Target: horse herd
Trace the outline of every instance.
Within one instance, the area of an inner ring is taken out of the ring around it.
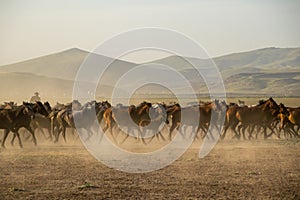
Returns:
[[[272,97],[266,100],[260,100],[258,104],[253,106],[248,106],[244,104],[240,105],[233,103],[228,104],[224,101],[215,100],[210,102],[204,102],[200,101],[197,105],[191,105],[182,107],[177,103],[168,104],[143,102],[136,106],[135,105],[125,106],[121,104],[113,106],[107,101],[103,101],[99,102],[95,101],[88,102],[82,105],[79,101],[75,100],[67,104],[57,104],[53,107],[47,102],[28,103],[24,101],[22,105],[17,105],[12,102],[2,104],[0,108],[0,129],[4,129],[4,134],[1,142],[2,147],[5,148],[5,142],[10,132],[13,133],[11,144],[17,136],[21,148],[23,146],[19,131],[20,128],[25,128],[30,134],[35,145],[37,144],[35,133],[40,132],[46,137],[55,142],[59,140],[61,134],[66,142],[66,129],[76,130],[81,129],[87,133],[87,139],[95,133],[101,135],[100,140],[104,133],[109,133],[112,139],[117,143],[117,137],[119,133],[126,134],[121,143],[125,142],[128,137],[132,136],[146,144],[152,141],[155,137],[165,140],[164,132],[168,132],[168,139],[172,140],[175,129],[185,138],[189,132],[189,137],[196,139],[207,137],[214,140],[212,132],[216,130],[222,140],[230,129],[234,138],[241,139],[251,139],[258,138],[260,134],[266,139],[273,135],[281,139],[282,132],[285,138],[299,138],[300,120],[300,107],[296,108],[287,107],[281,103],[278,105]],[[99,128],[95,131],[95,127]]]

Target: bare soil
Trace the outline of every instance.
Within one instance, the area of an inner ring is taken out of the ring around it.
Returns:
[[[241,141],[227,139],[218,143],[210,154],[202,159],[197,158],[202,141],[195,142],[185,154],[169,166],[151,173],[132,174],[119,171],[107,167],[89,154],[79,141],[68,141],[68,143],[53,144],[49,142],[40,142],[36,148],[30,141],[24,142],[24,148],[20,149],[17,145],[13,148],[7,142],[7,149],[0,149],[0,199],[300,199],[300,140],[271,139],[267,140]],[[141,150],[150,147],[140,145]]]

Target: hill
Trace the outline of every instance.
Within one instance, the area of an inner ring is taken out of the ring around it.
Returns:
[[[197,68],[205,78],[213,78],[217,76],[212,72],[211,68],[214,67],[214,62],[218,68],[222,76],[227,93],[248,93],[253,94],[255,93],[265,95],[284,95],[299,96],[300,94],[299,88],[300,84],[299,71],[300,73],[300,48],[276,48],[272,47],[245,52],[230,54],[210,59],[201,59],[176,56],[171,56],[150,62],[171,66],[178,70],[190,81],[198,84],[193,87],[197,88],[200,93],[203,89],[204,79],[198,76]],[[190,62],[195,63],[195,69],[190,63]]]
[[[1,72],[0,75],[0,93],[2,94],[0,100],[1,102],[5,101],[9,101],[13,100],[19,102],[25,101],[29,101],[30,97],[35,93],[33,92],[39,91],[42,100],[46,101],[46,100],[53,104],[57,102],[70,102],[72,99],[72,95],[73,91],[74,81],[56,78],[49,77],[27,73],[13,72],[9,72],[5,73]],[[111,92],[115,89],[118,93],[122,95],[126,94],[126,92],[108,85],[101,85],[96,88],[96,96],[104,99],[108,96],[111,96]]]
[[[208,93],[204,78],[216,78],[216,74],[213,73],[212,68],[215,63],[221,73],[227,93],[231,95],[245,94],[254,95],[300,96],[300,48],[266,48],[251,51],[231,54],[209,59],[203,59],[175,56],[171,56],[144,64],[152,65],[157,64],[154,68],[160,68],[159,73],[155,72],[156,78],[164,79],[174,87],[180,94],[186,94],[187,88],[183,87],[180,79],[169,75],[172,72],[167,69],[162,69],[160,65],[167,65],[172,67],[183,75],[191,84],[197,93],[204,94]],[[100,55],[90,53],[79,49],[75,48],[9,65],[0,66],[0,91],[4,94],[1,99],[9,100],[12,99],[28,100],[34,91],[39,91],[43,97],[65,101],[71,99],[75,77],[81,65],[88,56],[92,56],[93,60],[89,67],[95,70],[104,69],[105,63],[111,63],[109,67],[104,73],[99,83],[102,87],[97,88],[96,95],[105,98],[111,96],[111,92],[115,87],[118,80],[130,70],[137,66],[137,64],[115,59]],[[126,90],[136,83],[142,83],[150,74],[151,69],[148,73],[127,77],[130,81],[117,90],[122,94],[126,94]],[[139,96],[146,94],[160,94],[167,95],[168,91],[154,85],[150,86],[141,86],[138,92]],[[98,77],[88,77],[87,82],[98,82]],[[189,62],[192,61],[197,69],[201,71],[201,76]]]
[[[105,81],[109,82],[113,82],[115,76],[119,75],[120,75],[135,66],[136,64],[103,56],[102,55],[94,54],[76,48],[72,48],[64,51],[40,57],[17,63],[8,65],[0,66],[0,72],[14,72],[29,73],[49,77],[54,78],[58,78],[68,80],[75,80],[77,72],[82,64],[88,56],[92,56],[93,62],[98,64],[97,68],[98,67],[104,67],[103,64],[107,63],[111,63],[108,70],[105,75]],[[112,73],[114,76],[110,76]]]

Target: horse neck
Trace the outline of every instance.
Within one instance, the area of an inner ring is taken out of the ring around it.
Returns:
[[[269,103],[270,102],[266,101],[265,102],[255,106],[252,108],[258,108],[264,110],[270,109],[269,108]]]
[[[280,107],[279,106],[271,97],[269,100],[268,99],[266,105],[267,103],[269,107],[276,110],[279,110]]]
[[[213,108],[211,101],[209,104],[206,104],[202,106],[200,106],[200,110],[201,109],[208,112]]]
[[[109,102],[104,102],[104,106],[108,108],[112,106],[111,105]]]
[[[213,108],[216,112],[217,111],[221,110],[221,106],[217,103],[213,103],[212,106],[212,110]]]
[[[147,112],[148,107],[149,106],[145,105],[140,109],[139,110],[137,109],[139,115],[141,115],[146,112]]]
[[[288,108],[286,107],[282,104],[280,104],[279,108],[279,112],[283,114],[288,115],[289,113]]]
[[[177,105],[176,104],[171,107],[167,109],[167,115],[171,115],[176,111],[182,109]]]
[[[18,115],[23,114],[25,113],[23,112],[26,108],[26,106],[24,105],[20,105],[20,106],[15,109],[17,110],[14,110],[16,114],[16,116],[20,116]]]

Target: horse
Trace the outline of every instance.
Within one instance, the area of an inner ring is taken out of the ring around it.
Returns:
[[[132,132],[137,125],[136,131],[137,130],[139,135],[135,138],[141,137],[143,143],[146,144],[141,129],[141,127],[148,125],[151,121],[151,119],[149,115],[149,110],[152,105],[151,103],[143,102],[137,106],[132,105],[130,106],[115,107],[111,107],[105,110],[103,114],[103,118],[105,122],[105,126],[103,129],[104,134],[108,129],[109,129],[112,136],[115,142],[116,142],[112,129],[114,128],[117,124],[119,129],[127,127],[128,131],[128,132]],[[129,134],[126,134],[126,136],[122,143],[129,137]]]
[[[66,128],[70,128],[75,129],[82,128],[86,130],[88,135],[87,139],[90,138],[92,132],[91,128],[94,123],[96,119],[95,108],[95,103],[87,103],[83,106],[77,107],[67,105],[65,109],[63,109],[57,113],[56,118],[57,122],[59,126],[59,129],[55,136],[55,142],[57,142],[59,137],[60,132],[61,132],[65,141],[66,141]],[[71,107],[77,109],[75,110],[71,109]]]
[[[10,131],[12,131],[19,141],[19,145],[21,148],[23,147],[21,139],[18,130],[23,127],[27,129],[31,134],[32,135],[34,144],[37,145],[35,134],[30,125],[31,121],[34,117],[35,113],[33,111],[31,107],[23,103],[23,105],[21,105],[13,109],[1,109],[0,112],[0,129],[5,129],[3,138],[1,146],[5,149],[5,142]]]
[[[280,113],[278,116],[278,117],[280,121],[279,130],[284,130],[285,135],[287,138],[287,134],[290,134],[290,136],[300,137],[298,133],[300,128],[300,107],[296,108],[285,107],[283,104],[280,104]],[[295,126],[298,126],[297,130],[294,129]]]
[[[276,119],[280,109],[276,102],[271,98],[267,99],[269,100],[264,101],[260,101],[258,105],[252,107],[248,107],[246,106],[240,108],[236,113],[236,117],[239,121],[238,132],[238,137],[239,139],[242,133],[244,139],[246,139],[245,135],[245,131],[248,127],[249,129],[249,134],[248,139],[252,138],[253,131],[256,125],[259,129],[263,127],[264,139],[266,139],[271,136],[274,132],[272,125],[271,125]],[[267,132],[267,128],[269,128],[272,132],[268,136]],[[257,138],[259,131],[258,131],[256,135],[256,139]]]

